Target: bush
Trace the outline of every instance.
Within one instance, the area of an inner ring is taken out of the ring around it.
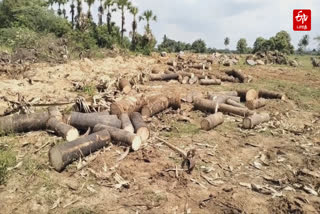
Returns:
[[[20,48],[35,48],[36,44],[36,43],[39,39],[39,35],[35,32],[26,28],[19,27],[17,28],[0,28],[0,43],[5,45],[13,49]]]

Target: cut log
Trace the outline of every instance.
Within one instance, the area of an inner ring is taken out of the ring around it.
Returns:
[[[220,81],[227,82],[233,82],[234,83],[239,82],[239,79],[236,78],[232,76],[224,75],[218,75],[215,77],[222,80]]]
[[[130,118],[135,130],[135,133],[139,136],[140,136],[143,142],[144,142],[149,138],[150,134],[150,133],[149,129],[143,119],[141,114],[137,112],[134,112],[130,114]]]
[[[200,81],[200,85],[221,85],[221,80],[219,79],[201,79]]]
[[[246,106],[251,110],[257,109],[265,106],[266,104],[266,99],[260,98],[261,99],[257,99],[249,101],[246,102]]]
[[[173,60],[172,60],[168,62],[167,61],[167,65],[175,67],[177,66],[177,62]]]
[[[251,89],[247,91],[246,96],[246,101],[250,101],[254,100],[258,98],[258,92],[256,90],[252,89]]]
[[[169,107],[171,107],[175,110],[179,109],[180,107],[181,109],[181,97],[180,93],[171,93],[167,95],[167,96],[169,103]]]
[[[50,130],[54,131],[58,136],[62,137],[69,142],[74,140],[78,138],[79,137],[79,133],[77,129],[67,124],[62,121],[62,115],[58,109],[56,108],[58,107],[51,107],[48,109],[49,111],[50,118],[47,123],[47,128]]]
[[[234,70],[226,71],[226,74],[234,77],[239,79],[241,81],[239,82],[246,83],[248,82],[248,76],[244,74],[241,70],[237,70],[233,69]]]
[[[220,104],[219,107],[219,111],[223,112],[224,113],[232,114],[241,116],[245,117],[251,115],[255,114],[254,113],[254,112],[246,108],[242,108],[236,107],[226,104]]]
[[[103,131],[92,134],[88,136],[79,138],[73,141],[66,143],[59,144],[50,149],[49,154],[49,159],[50,163],[56,171],[61,172],[67,165],[80,158],[80,157],[84,157],[108,145],[110,141],[110,135],[107,130],[103,130]]]
[[[215,113],[218,107],[218,103],[214,101],[206,99],[200,98],[196,98],[196,100],[195,98],[193,102],[194,108],[194,109],[199,110],[205,112]]]
[[[161,112],[169,107],[169,101],[167,97],[163,96],[162,96],[157,99],[151,102],[150,102],[142,108],[141,112],[142,116],[147,117],[153,116],[154,115],[160,112]]]
[[[151,71],[152,74],[157,74],[161,73],[161,69],[159,68],[153,68]]]
[[[238,94],[237,91],[218,91],[220,92],[216,92],[214,93],[228,96],[236,96],[237,98]]]
[[[142,140],[141,140],[140,136],[137,135],[129,132],[128,131],[112,127],[100,124],[98,124],[94,127],[93,132],[98,132],[103,130],[107,130],[110,134],[111,138],[111,140],[124,143],[132,148],[133,151],[137,151],[140,148]]]
[[[240,99],[241,101],[240,97],[234,96],[230,96],[221,94],[214,92],[215,93],[209,92],[208,91],[208,96],[207,94],[208,99],[212,100],[216,100],[218,99],[222,101],[221,103],[226,103],[227,99],[230,99],[236,102],[240,103]]]
[[[260,90],[259,93],[259,97],[269,99],[278,99],[285,100],[286,98],[286,96],[284,94],[276,92],[264,90]]]
[[[196,98],[203,98],[204,96],[201,92],[197,91],[192,91],[188,93],[185,99],[185,101],[189,103],[193,103]]]
[[[270,120],[270,117],[268,113],[259,113],[261,114],[256,114],[252,115],[249,117],[244,118],[243,123],[243,128],[247,129],[251,129],[255,127],[257,125],[262,123],[267,122]]]
[[[190,78],[189,81],[190,86],[191,85],[197,83],[199,79],[198,78],[197,76],[194,76]]]
[[[239,102],[237,102],[232,99],[228,98],[226,101],[226,105],[227,104],[237,107],[241,108],[245,108],[247,107]]]
[[[122,92],[126,94],[128,94],[131,90],[131,86],[130,82],[126,79],[122,78],[119,82],[119,87]]]
[[[47,109],[46,111],[39,113],[15,115],[11,115],[3,117],[0,118],[0,133],[2,134],[6,134],[18,132],[22,132],[35,131],[42,130],[46,129],[46,125],[48,120],[49,120],[49,114]]]
[[[193,65],[192,68],[197,69],[205,70],[205,65],[203,64],[195,64],[197,65]]]
[[[181,82],[183,84],[187,84],[190,78],[189,76],[184,76]]]
[[[121,127],[122,129],[127,131],[131,133],[134,133],[134,128],[132,124],[128,114],[126,113],[122,113],[119,118],[120,118],[122,126],[121,124]]]
[[[90,126],[90,128],[94,128],[94,126],[98,124],[102,124],[118,128],[121,128],[121,122],[116,115],[100,115],[96,113],[86,113],[72,112],[67,121],[72,126],[82,130],[87,130]]]
[[[146,101],[144,97],[140,95],[141,96],[132,97],[134,96],[128,96],[122,99],[111,104],[110,109],[112,114],[120,115],[122,113],[128,113],[135,112],[139,112],[141,109],[146,103]]]
[[[175,73],[172,73],[168,74],[151,74],[150,77],[150,81],[162,81],[173,80],[177,80],[179,78],[179,74]]]
[[[212,129],[216,127],[224,122],[224,118],[222,113],[219,112],[209,116],[201,121],[201,128],[207,131]]]

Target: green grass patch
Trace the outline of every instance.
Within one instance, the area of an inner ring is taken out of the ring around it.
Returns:
[[[78,208],[74,208],[67,212],[67,214],[94,214],[97,213],[91,210],[91,209],[84,207],[80,207]]]
[[[92,97],[96,94],[97,90],[95,86],[93,85],[87,84],[89,85],[85,85],[82,90],[82,92],[86,94],[91,97]]]
[[[7,168],[9,167],[13,167],[16,163],[16,156],[14,152],[9,149],[7,150],[2,150],[2,148],[0,148],[1,149],[0,152],[0,185],[5,184],[8,177],[8,173]]]
[[[199,133],[200,129],[200,127],[199,127],[194,124],[183,122],[176,122],[176,121],[171,124],[171,131],[169,132],[162,132],[163,136],[171,138],[172,137],[178,137],[187,136],[191,135],[191,136]]]

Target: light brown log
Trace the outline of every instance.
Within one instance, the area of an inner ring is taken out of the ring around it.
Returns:
[[[257,125],[262,123],[267,122],[270,120],[270,117],[268,113],[262,113],[258,114],[255,114],[250,116],[243,119],[243,128],[247,129],[251,129],[255,127]]]
[[[221,80],[219,79],[201,79],[200,81],[200,85],[221,85]]]
[[[236,78],[232,76],[222,75],[217,75],[216,77],[219,79],[221,79],[221,81],[226,82],[233,82],[234,83],[239,82],[239,79]]]
[[[210,130],[216,127],[224,122],[224,118],[222,113],[218,112],[218,113],[213,114],[205,118],[201,121],[201,128],[208,131],[209,130]]]
[[[79,137],[79,133],[77,129],[67,124],[62,121],[62,115],[58,109],[56,108],[58,107],[51,107],[47,110],[49,111],[50,118],[47,122],[47,128],[50,130],[54,131],[58,136],[62,137],[69,142],[74,140],[78,138]]]
[[[146,103],[146,101],[144,97],[140,95],[139,96],[133,97],[134,96],[129,96],[122,98],[122,99],[111,104],[110,108],[111,114],[114,114],[119,115],[122,113],[128,113],[135,112],[139,112]]]
[[[244,74],[241,70],[237,70],[233,69],[234,70],[226,71],[227,76],[228,75],[230,75],[234,77],[239,79],[241,81],[239,82],[246,83],[248,82],[248,76]]]
[[[151,71],[152,74],[157,74],[161,73],[161,69],[159,68],[153,68]]]
[[[167,96],[169,103],[169,107],[171,107],[175,110],[179,109],[180,107],[181,109],[181,97],[180,93],[174,92],[170,93]]]
[[[254,112],[246,108],[242,108],[236,107],[226,104],[220,104],[218,110],[224,113],[232,114],[241,116],[245,117],[251,115],[255,114],[254,113]]]
[[[140,147],[142,142],[141,137],[137,135],[129,132],[128,131],[112,127],[100,124],[98,124],[94,127],[93,132],[98,132],[103,130],[107,130],[110,134],[111,138],[111,140],[118,142],[124,143],[129,146],[130,146],[133,151],[137,151]]]
[[[122,78],[123,79],[120,79],[119,83],[119,87],[122,92],[126,94],[128,94],[131,90],[131,86],[130,82],[126,79]]]
[[[90,128],[94,128],[94,126],[98,124],[102,124],[115,127],[117,128],[121,128],[121,122],[116,115],[100,115],[96,113],[88,113],[72,112],[67,121],[72,126],[82,130],[87,130],[90,126]]]
[[[103,131],[92,134],[88,136],[79,138],[73,141],[66,143],[59,144],[51,148],[49,152],[49,161],[50,163],[56,171],[61,172],[67,165],[80,158],[80,157],[84,157],[108,145],[111,139],[108,130],[103,130]]]
[[[0,134],[6,134],[18,132],[24,132],[42,130],[46,129],[46,124],[49,119],[49,114],[47,109],[46,111],[39,113],[28,114],[24,114],[18,115],[18,114],[6,116],[0,118]]]
[[[166,63],[170,66],[176,67],[177,66],[177,62],[173,60],[171,60]]]
[[[218,103],[214,101],[206,99],[201,98],[197,98],[193,100],[194,109],[197,110],[199,110],[205,112],[215,113],[218,107]]]
[[[205,69],[205,65],[201,64],[195,64],[197,65],[193,65],[192,68],[197,69],[205,70],[203,69]]]
[[[230,99],[236,102],[240,103],[240,97],[234,96],[230,96],[221,94],[214,92],[208,92],[208,99],[213,100],[217,100],[217,99],[221,100],[221,103],[226,103],[227,99]]]
[[[257,99],[249,101],[246,102],[246,106],[251,110],[257,109],[265,106],[267,101],[267,100],[263,98],[258,98],[260,99]]]
[[[154,115],[160,112],[161,112],[169,107],[169,101],[167,97],[163,96],[162,96],[157,99],[150,102],[142,108],[141,112],[142,116],[147,117],[153,116]]]
[[[237,98],[238,94],[237,91],[218,91],[220,92],[216,92],[214,93],[228,96],[236,96]]]
[[[183,84],[187,84],[190,78],[189,76],[184,76],[181,83]]]
[[[256,90],[252,89],[251,89],[247,91],[246,96],[246,101],[250,101],[254,100],[258,98],[258,92]]]
[[[134,112],[130,114],[130,118],[134,127],[135,131],[136,134],[141,137],[142,141],[144,142],[149,138],[150,134],[150,133],[149,129],[147,125],[144,121],[141,114],[138,112]]]
[[[121,127],[122,129],[127,131],[131,133],[134,133],[134,128],[132,124],[129,116],[128,113],[122,113],[119,118],[121,121]]]
[[[201,92],[197,91],[192,91],[188,93],[185,99],[186,102],[190,103],[195,102],[193,101],[197,98],[203,98],[204,96]]]
[[[189,79],[189,84],[191,85],[197,83],[199,79],[197,76],[194,76]]]
[[[151,74],[150,77],[150,81],[161,81],[176,80],[179,78],[179,74],[175,73],[170,73],[168,74]]]
[[[226,105],[227,104],[237,107],[242,108],[246,108],[246,106],[239,102],[237,102],[232,99],[228,98],[226,101]]]
[[[269,99],[278,99],[285,100],[286,98],[286,96],[284,94],[276,92],[264,90],[260,90],[259,93],[259,97]]]

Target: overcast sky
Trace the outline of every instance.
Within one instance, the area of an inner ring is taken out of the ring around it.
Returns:
[[[265,38],[269,38],[282,30],[286,30],[291,35],[293,44],[296,48],[299,41],[304,34],[308,34],[311,38],[309,48],[313,48],[317,47],[317,43],[312,39],[320,34],[320,0],[159,0],[132,0],[133,4],[138,6],[141,14],[144,10],[151,9],[158,17],[158,22],[152,22],[151,25],[152,30],[156,37],[158,44],[162,42],[163,35],[165,34],[172,39],[191,43],[195,40],[200,38],[205,40],[209,47],[224,48],[224,38],[228,36],[230,39],[230,48],[235,49],[237,41],[241,38],[246,38],[249,46],[252,46],[256,38],[260,36]],[[312,13],[312,30],[309,32],[297,32],[293,31],[293,9],[311,9]],[[128,13],[126,21],[127,35],[131,29],[132,15]],[[99,5],[98,0],[92,8],[95,20],[97,20],[97,9]],[[119,25],[121,20],[119,12],[115,12],[113,19]],[[142,34],[144,21],[139,24],[139,30]]]

